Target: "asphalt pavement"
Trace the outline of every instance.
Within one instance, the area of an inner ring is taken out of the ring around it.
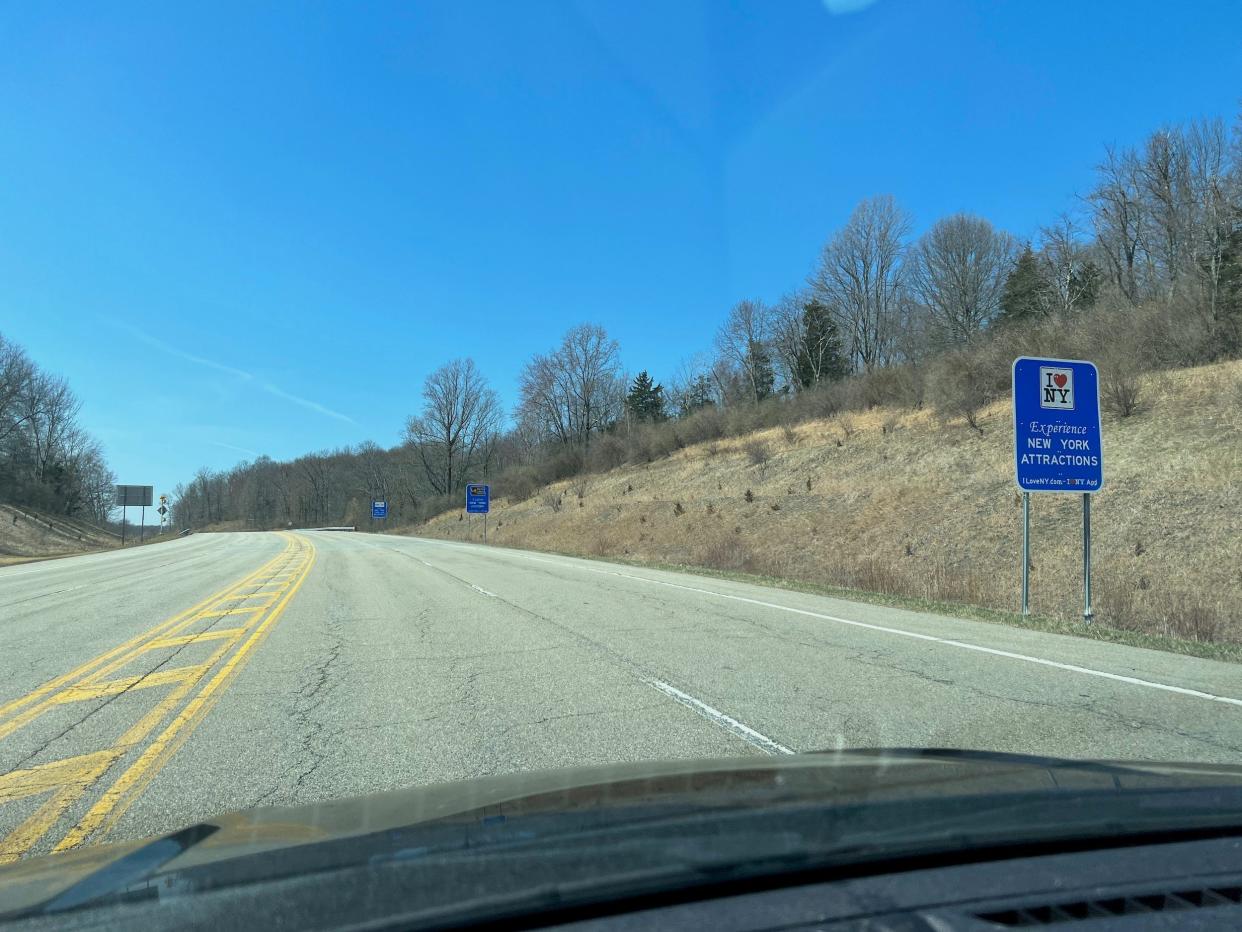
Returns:
[[[1242,667],[1167,653],[690,575],[499,548],[372,534],[298,531],[199,535],[157,545],[0,569],[0,861],[97,842],[149,836],[235,809],[303,803],[498,773],[655,759],[779,754],[848,747],[948,747],[1073,757],[1242,763]]]

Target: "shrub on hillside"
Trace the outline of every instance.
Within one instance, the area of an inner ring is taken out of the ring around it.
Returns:
[[[1105,409],[1119,418],[1126,418],[1138,412],[1143,395],[1137,373],[1133,371],[1110,369],[1105,368],[1100,375],[1101,399]]]
[[[744,444],[742,448],[750,464],[761,467],[767,464],[771,456],[771,452],[767,443],[758,439],[752,439]]]
[[[923,398],[922,372],[912,365],[898,365],[880,369],[866,375],[863,379],[861,395],[864,407],[894,406],[906,408],[916,408],[921,406]]]
[[[720,439],[726,435],[725,424],[723,414],[720,409],[712,405],[701,409],[681,421],[682,429],[688,442],[694,444]]]
[[[587,461],[587,467],[593,471],[604,472],[617,468],[625,464],[629,457],[629,445],[624,437],[616,433],[608,433],[599,437],[592,446]]]
[[[582,472],[585,464],[585,452],[576,448],[567,446],[558,446],[542,459],[536,461],[536,470],[545,485],[572,477]]]
[[[982,434],[983,430],[978,421],[979,412],[996,397],[993,374],[987,367],[980,354],[965,350],[950,352],[937,360],[931,369],[929,398],[943,418],[962,417],[971,428]]]

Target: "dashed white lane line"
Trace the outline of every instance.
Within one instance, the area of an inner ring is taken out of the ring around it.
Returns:
[[[784,754],[792,754],[796,752],[753,729],[744,723],[661,680],[645,678],[644,682],[683,705],[688,707],[717,726],[721,727],[748,743],[771,755]],[[491,598],[500,598],[496,594],[474,584],[469,584],[471,589]],[[433,568],[431,563],[419,557],[415,557],[420,563]]]
[[[1224,696],[1184,687],[1124,675],[947,638],[855,620],[752,598],[625,573],[540,557],[513,550],[505,549],[504,554],[560,567],[622,578],[681,590],[819,619],[862,629],[939,644],[956,648],[1142,687],[1238,707],[1242,707],[1242,699]],[[476,553],[478,549],[419,538],[420,542],[437,544]]]
[[[786,754],[795,754],[793,750],[773,740],[717,709],[663,681],[653,679],[646,681],[649,685],[684,705],[715,724],[731,732],[741,739],[771,755]]]

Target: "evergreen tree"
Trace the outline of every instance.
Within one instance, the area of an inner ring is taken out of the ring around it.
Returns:
[[[848,368],[838,328],[828,307],[816,299],[812,299],[803,306],[802,326],[794,368],[796,380],[801,388],[809,388],[821,382],[838,380],[847,374]]]
[[[1044,315],[1050,305],[1049,287],[1040,272],[1034,252],[1028,243],[1006,281],[1001,301],[1001,311],[998,322],[1005,324],[1034,319]]]
[[[663,387],[655,383],[645,369],[635,377],[626,397],[626,407],[633,419],[640,422],[656,422],[665,420]]]
[[[761,401],[772,395],[775,381],[775,372],[770,351],[767,345],[761,341],[753,340],[748,344],[747,355],[747,370],[750,376],[755,401]]]
[[[1218,295],[1214,314],[1213,327],[1217,353],[1228,356],[1237,356],[1242,349],[1242,228],[1231,234],[1223,252]]]
[[[696,411],[714,404],[713,395],[713,385],[710,377],[705,374],[698,374],[686,386],[680,399],[678,415],[682,417],[688,416]]]

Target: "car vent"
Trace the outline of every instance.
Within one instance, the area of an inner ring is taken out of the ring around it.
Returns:
[[[1232,886],[1086,900],[1005,909],[976,914],[980,920],[1007,927],[1023,927],[1042,926],[1089,919],[1186,910],[1217,906],[1242,904],[1242,887]]]

